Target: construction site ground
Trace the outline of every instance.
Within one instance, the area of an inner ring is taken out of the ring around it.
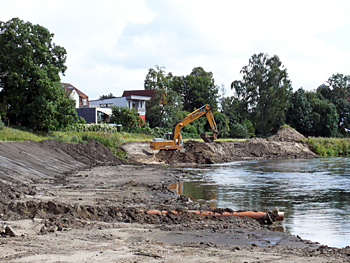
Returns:
[[[206,210],[210,209],[168,189],[171,183],[181,181],[186,174],[182,166],[235,161],[233,160],[283,158],[311,158],[315,156],[301,140],[302,136],[291,129],[283,131],[267,140],[255,139],[238,142],[218,142],[207,144],[203,142],[189,141],[185,143],[183,150],[174,152],[161,152],[149,150],[148,143],[125,143],[120,147],[128,153],[128,160],[122,160],[114,156],[107,148],[96,142],[73,144],[54,141],[32,142],[0,142],[0,262],[350,262],[350,247],[342,248],[333,248],[284,233],[270,230],[253,219],[245,217],[205,217],[191,213],[186,213],[187,210]],[[145,212],[151,209],[182,212],[180,214],[162,213],[150,215]]]

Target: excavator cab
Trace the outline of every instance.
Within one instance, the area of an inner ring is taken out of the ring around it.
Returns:
[[[167,132],[169,133],[165,133],[164,136],[164,140],[173,140],[174,138],[173,132]]]

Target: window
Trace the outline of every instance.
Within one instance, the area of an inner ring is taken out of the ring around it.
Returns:
[[[113,105],[113,103],[109,103],[107,104],[100,104],[100,108],[106,108],[114,106]]]

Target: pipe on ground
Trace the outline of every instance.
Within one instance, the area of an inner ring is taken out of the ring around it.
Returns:
[[[271,214],[270,216],[268,212],[255,212],[251,211],[239,212],[235,212],[231,213],[229,212],[217,213],[209,211],[200,211],[190,210],[186,212],[193,213],[204,216],[208,216],[225,217],[231,216],[244,217],[244,216],[258,220],[271,220]],[[163,213],[165,214],[169,212],[167,211],[154,210],[150,210],[146,212],[148,213],[146,214],[156,214]],[[282,212],[278,212],[278,216],[274,219],[277,221],[282,221],[284,218],[284,213]],[[174,214],[180,214],[183,212],[171,211]]]

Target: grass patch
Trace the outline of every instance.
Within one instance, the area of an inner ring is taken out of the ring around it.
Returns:
[[[88,131],[56,131],[48,133],[37,133],[30,131],[20,130],[20,129],[4,127],[4,128],[0,130],[0,141],[8,142],[13,141],[19,142],[28,141],[35,141],[52,140],[70,143],[91,142],[89,141],[94,140],[98,141],[103,145],[107,147],[118,157],[125,158],[125,154],[119,149],[120,144],[125,142],[134,141],[148,141],[154,138],[150,135],[119,132],[110,132]]]
[[[350,155],[350,139],[348,138],[322,138],[310,137],[306,140],[308,144],[314,152],[321,157],[342,157],[340,156],[349,157]]]
[[[4,128],[0,130],[0,141],[5,141],[3,142],[12,141],[17,141],[19,142],[31,140],[29,141],[41,141],[47,139],[47,136],[43,135],[39,133],[35,133],[27,131],[24,131],[16,129],[5,127]]]

